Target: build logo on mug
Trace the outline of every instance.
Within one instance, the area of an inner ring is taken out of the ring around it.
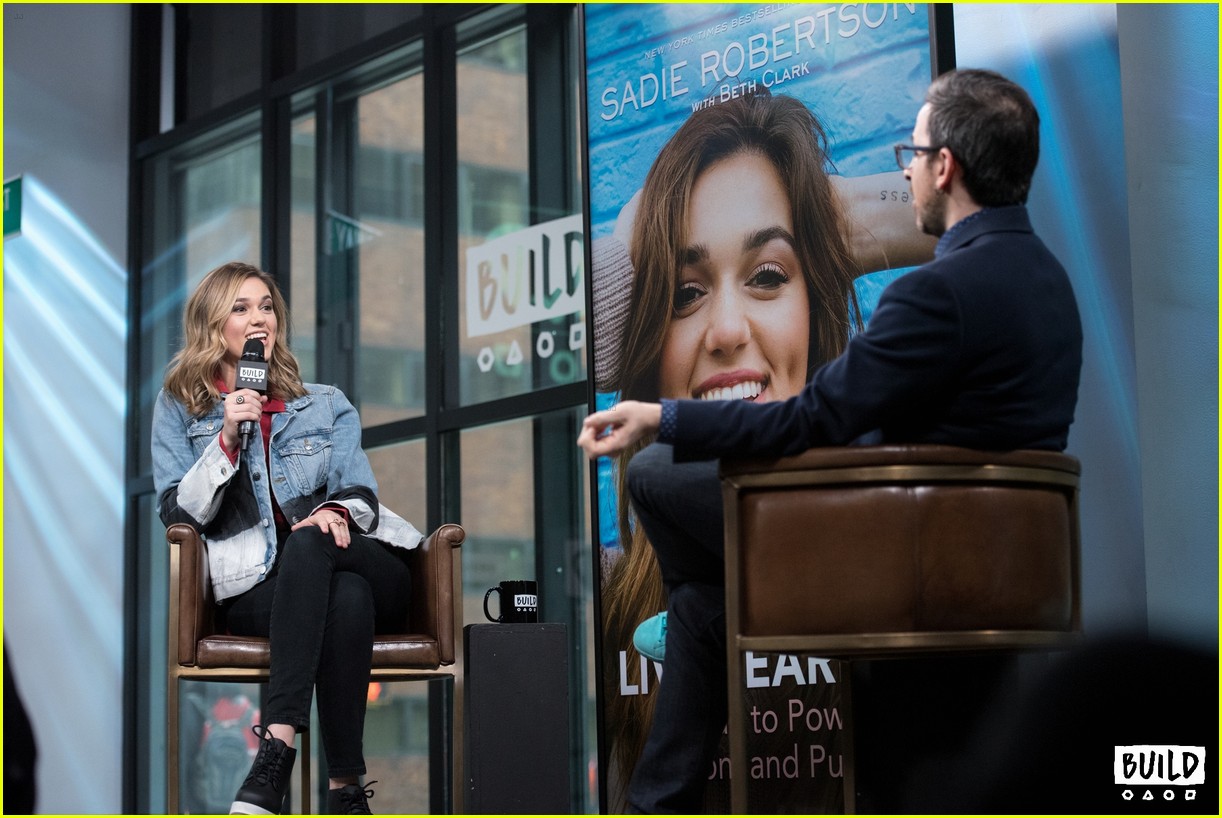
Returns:
[[[488,589],[484,598],[484,613],[489,621],[501,623],[538,623],[538,605],[537,582],[529,580],[515,580],[513,581],[502,581],[498,586]],[[493,617],[488,608],[489,597],[495,592],[499,595],[500,617]]]

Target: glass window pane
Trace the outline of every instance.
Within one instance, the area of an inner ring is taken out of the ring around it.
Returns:
[[[461,492],[462,524],[468,535],[462,549],[463,571],[463,620],[465,624],[486,623],[482,605],[485,591],[503,580],[536,578],[535,542],[534,451],[531,418],[469,429],[460,433],[462,487]]]
[[[152,404],[163,381],[167,363],[181,345],[181,314],[187,296],[209,270],[234,259],[260,264],[261,142],[256,118],[248,118],[221,136],[212,136],[208,143],[192,145],[148,160],[146,169],[144,258],[148,260],[141,274],[140,360],[139,411],[142,426],[138,473],[145,474],[152,471],[150,446]]]
[[[581,288],[581,222],[576,214],[561,221],[531,209],[530,143],[525,29],[519,26],[461,48],[457,64],[458,107],[459,301],[459,396],[464,405],[516,395],[552,385],[575,382],[584,378],[584,296]]]
[[[381,503],[409,521],[424,534],[428,535],[427,526],[426,444],[423,438],[367,450],[367,454],[378,483],[378,496]]]
[[[132,521],[136,543],[142,554],[131,593],[137,613],[132,619],[136,631],[135,642],[143,647],[144,664],[140,667],[140,683],[136,685],[137,695],[148,697],[138,702],[135,710],[143,716],[136,723],[140,738],[135,744],[143,750],[136,761],[138,767],[147,770],[149,785],[148,814],[157,814],[166,811],[166,696],[168,633],[168,549],[165,543],[165,528],[160,521],[154,496],[150,493],[137,496]]]
[[[290,138],[291,189],[290,198],[290,279],[289,296],[292,320],[291,348],[299,361],[303,380],[313,383],[317,378],[316,278],[317,274],[316,253],[316,117],[312,112],[295,118],[292,124]]]
[[[251,759],[258,748],[258,738],[251,730],[253,725],[262,723],[260,719],[263,686],[257,683],[220,682],[185,680],[180,685],[179,757],[180,761],[180,805],[186,814],[227,814],[250,768]],[[290,787],[295,802],[299,791],[300,764],[293,771]]]
[[[258,89],[262,78],[262,4],[178,4],[175,9],[186,16],[187,33],[185,55],[181,61],[186,73],[186,116],[193,118]]]
[[[365,726],[364,749],[368,771],[364,779],[391,782],[384,787],[374,787],[377,792],[376,809],[382,814],[427,814],[429,810],[429,774],[430,756],[428,722],[428,686],[419,682],[389,683],[374,682],[370,686]],[[407,519],[427,536],[426,443],[423,438],[367,450],[378,485],[378,501]]]
[[[353,213],[331,215],[332,241],[355,253],[359,280],[359,311],[356,377],[363,424],[372,426],[425,414],[425,391],[423,177],[423,74],[418,72],[359,96],[356,105],[356,135]]]
[[[379,815],[427,815],[430,811],[430,773],[428,685],[442,682],[403,682],[387,683],[374,681],[369,688],[363,744],[367,771],[363,781],[385,782],[372,787],[377,796],[370,803]],[[435,763],[444,763],[439,756]]]
[[[589,468],[573,441],[585,412],[584,406],[460,431],[461,522],[468,534],[463,547],[463,625],[487,623],[483,606],[486,591],[503,580],[534,579],[539,583],[541,621],[568,625],[570,645],[569,685],[573,695],[570,729],[570,768],[574,773],[574,804],[597,807],[597,741],[596,678],[592,568],[588,548],[591,534],[587,508]]]
[[[347,3],[310,3],[296,5],[297,23],[297,68],[305,68],[327,57],[359,44],[370,38],[420,17],[423,12],[418,4],[398,3],[371,3],[367,4]]]

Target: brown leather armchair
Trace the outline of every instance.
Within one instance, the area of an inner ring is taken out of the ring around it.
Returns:
[[[768,460],[725,460],[721,468],[726,524],[726,585],[732,813],[747,812],[746,771],[746,717],[743,704],[745,651],[776,651],[839,659],[876,658],[958,651],[1013,650],[1069,647],[1081,633],[1078,504],[1079,462],[1071,456],[1047,451],[983,452],[949,446],[820,447],[795,456]],[[852,810],[852,774],[846,782],[846,807]]]
[[[167,688],[167,813],[179,812],[179,680],[267,682],[270,650],[266,638],[235,636],[218,632],[205,544],[190,525],[175,524],[166,533],[169,550],[169,652]],[[376,636],[374,645],[372,679],[383,681],[425,680],[448,677],[458,681],[455,667],[456,635],[461,633],[461,561],[457,552],[466,538],[462,526],[446,523],[428,536],[412,554],[412,611],[402,633]],[[450,732],[451,791],[457,794],[461,791],[460,713],[454,713]],[[308,733],[302,733],[301,796],[302,812],[310,812],[309,752]],[[461,697],[453,695],[456,709]]]

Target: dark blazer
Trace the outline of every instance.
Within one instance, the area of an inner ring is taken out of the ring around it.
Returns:
[[[768,456],[797,453],[815,445],[843,445],[877,429],[883,443],[934,443],[995,450],[1026,448],[1064,450],[1076,403],[1081,359],[1082,331],[1075,299],[1065,270],[1032,229],[1025,206],[983,210],[954,226],[938,245],[935,260],[897,279],[883,293],[865,331],[852,338],[843,354],[820,368],[797,397],[774,403],[679,401],[664,410],[660,441],[674,443],[676,460],[710,459],[726,455]]]

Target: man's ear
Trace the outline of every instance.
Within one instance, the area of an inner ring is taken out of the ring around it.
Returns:
[[[947,147],[941,147],[936,158],[938,166],[935,178],[935,187],[942,193],[950,193],[954,178],[960,171],[956,158]]]

